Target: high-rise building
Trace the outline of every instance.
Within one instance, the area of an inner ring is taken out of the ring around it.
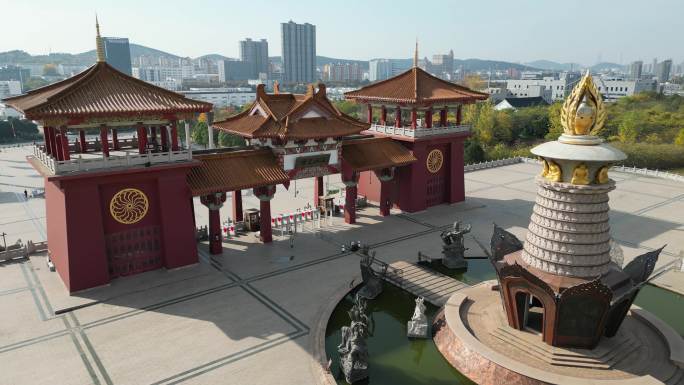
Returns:
[[[449,54],[441,54],[433,55],[433,59],[431,65],[432,72],[439,77],[443,78],[447,78],[451,76],[454,70],[454,57],[453,50],[450,50]]]
[[[22,93],[22,89],[21,84],[18,80],[4,80],[0,82],[0,100],[8,97],[18,95]]]
[[[249,62],[234,60],[222,60],[218,62],[218,78],[220,82],[235,81],[241,81],[258,78],[253,76],[251,63]]]
[[[369,81],[373,82],[375,81],[384,80],[397,75],[411,68],[411,62],[405,60],[395,59],[374,59],[369,61]]]
[[[631,79],[637,80],[641,78],[642,74],[643,66],[643,62],[641,61],[635,61],[631,63],[629,73]]]
[[[657,65],[658,63],[657,58],[654,58],[652,62],[650,74],[655,75],[657,70]]]
[[[661,62],[656,65],[655,74],[656,77],[659,82],[667,82],[670,78],[672,67],[672,60],[668,59]]]
[[[268,74],[269,68],[268,44],[265,38],[259,41],[255,41],[249,38],[246,39],[240,42],[240,60],[248,64],[250,68],[250,79],[255,79],[259,78],[259,74]]]
[[[315,66],[316,60],[316,33],[315,26],[309,23],[299,24],[290,21],[287,23],[281,23],[282,54],[283,66],[283,83],[310,83],[316,80],[316,70]]]
[[[0,81],[19,81],[22,85],[30,78],[31,74],[29,69],[18,66],[10,65],[7,65],[0,67]]]
[[[331,63],[323,66],[323,81],[342,82],[358,82],[362,80],[363,72],[359,63]]]
[[[128,38],[104,37],[102,39],[104,47],[105,58],[106,62],[119,71],[131,76],[132,76],[132,67],[129,43]]]

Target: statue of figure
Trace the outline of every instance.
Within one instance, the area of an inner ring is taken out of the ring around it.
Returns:
[[[610,166],[602,166],[597,173],[596,178],[596,183],[601,184],[603,184],[608,183],[609,179],[608,173],[609,167]]]
[[[362,249],[363,256],[360,261],[360,267],[364,284],[357,294],[366,299],[374,299],[383,291],[383,285],[382,278],[377,275],[372,269],[372,265],[375,259],[375,252],[369,252],[369,247],[365,246]]]
[[[548,162],[544,159],[542,158],[543,169],[541,175],[541,177],[545,177],[544,178],[548,175],[549,171],[549,166]]]
[[[442,264],[447,267],[452,269],[463,268],[467,267],[467,262],[464,257],[464,253],[467,249],[464,245],[464,235],[470,232],[471,228],[470,224],[464,227],[461,227],[461,222],[457,221],[453,223],[452,230],[442,232],[440,235],[444,243],[442,253],[444,256],[442,260]]]
[[[594,122],[594,117],[595,111],[593,107],[587,103],[587,99],[585,95],[582,101],[577,110],[574,122],[574,130],[576,135],[588,135],[592,126]]]
[[[351,322],[350,326],[344,326],[342,329],[342,340],[338,347],[338,351],[340,355],[340,367],[345,377],[346,382],[351,384],[368,377],[368,351],[366,339],[371,333],[369,326],[372,322],[366,314],[366,303],[364,299],[357,294],[352,309],[348,312]]]
[[[425,314],[426,307],[424,304],[424,299],[421,297],[417,297],[415,301],[416,305],[411,320],[407,324],[407,336],[411,338],[430,338],[430,334],[429,325],[427,318]]]
[[[562,180],[562,172],[560,166],[558,166],[555,162],[548,160],[547,161],[549,169],[549,170],[546,176],[546,179],[553,182],[561,182]]]
[[[577,165],[573,171],[573,175],[571,181],[572,184],[581,185],[585,185],[589,184],[588,171],[587,167],[584,163],[580,163],[582,164]]]

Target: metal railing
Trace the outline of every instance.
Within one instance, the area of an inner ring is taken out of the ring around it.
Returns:
[[[416,127],[415,129],[409,126],[405,126],[399,127],[387,125],[372,124],[368,131],[372,131],[389,135],[402,136],[417,138],[464,132],[470,132],[471,125],[450,125],[442,127],[443,126],[434,126],[430,128],[424,127]]]
[[[148,165],[190,160],[192,159],[192,155],[191,151],[184,149],[176,151],[171,151],[154,153],[150,152],[143,154],[125,152],[125,156],[115,156],[92,158],[83,158],[78,154],[78,158],[60,161],[49,155],[39,146],[34,146],[34,155],[36,159],[40,160],[43,165],[54,174],[58,175],[71,172],[86,171],[119,167]]]

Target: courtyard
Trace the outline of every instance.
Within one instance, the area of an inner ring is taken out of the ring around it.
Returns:
[[[56,273],[48,270],[45,255],[0,264],[0,363],[0,384],[316,384],[313,354],[315,329],[327,323],[319,317],[332,298],[359,282],[359,255],[341,251],[342,245],[356,240],[368,245],[384,262],[416,261],[418,251],[437,258],[442,250],[439,234],[456,220],[472,224],[472,231],[466,238],[467,256],[484,256],[494,222],[523,239],[535,198],[534,176],[539,173],[540,165],[523,163],[465,173],[466,201],[457,204],[437,206],[412,215],[393,211],[390,217],[380,217],[376,206],[359,209],[356,225],[347,225],[340,216],[323,222],[319,229],[307,222],[291,240],[274,229],[274,243],[263,246],[251,232],[223,242],[223,255],[210,256],[206,243],[199,243],[200,264],[170,271],[164,269],[114,280],[110,285],[70,295]],[[684,247],[684,186],[679,182],[628,173],[610,172],[618,187],[611,194],[611,234],[624,250],[625,263],[640,254],[667,245],[658,262],[658,267],[673,261]],[[45,206],[42,197],[25,199],[23,191],[42,187],[44,181],[25,160],[32,147],[3,148],[0,157],[0,231],[6,232],[7,243],[45,240]],[[313,179],[294,181],[287,190],[280,185],[270,207],[274,215],[291,213],[314,201]],[[684,273],[670,271],[653,281],[658,287],[684,295]],[[196,198],[194,207],[197,226],[207,225],[208,211]],[[258,208],[259,202],[251,193],[243,192],[243,209]],[[343,186],[338,176],[326,177],[326,188],[334,190]],[[665,314],[656,314],[684,334],[683,328]],[[231,210],[229,198],[221,211],[221,221],[229,217]]]

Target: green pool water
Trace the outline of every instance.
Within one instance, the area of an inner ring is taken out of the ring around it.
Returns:
[[[414,339],[410,340],[406,337],[406,324],[413,313],[415,297],[389,284],[385,284],[383,293],[374,300],[368,301],[368,311],[375,323],[374,334],[368,339],[369,357],[369,379],[357,384],[378,385],[434,385],[475,384],[453,368],[442,356],[431,339],[419,340]],[[669,324],[682,335],[684,335],[684,297],[665,290],[650,286],[646,286],[637,297],[636,304],[652,312]],[[353,291],[339,303],[329,319],[326,331],[326,350],[328,357],[332,359],[331,371],[340,385],[347,384],[339,369],[339,358],[337,347],[341,340],[341,328],[350,324],[347,311],[352,307]],[[487,260],[470,260],[467,271],[451,271],[444,269],[438,261],[429,266],[469,284],[473,284],[495,278],[495,273]],[[431,320],[439,309],[428,304],[426,313]]]

